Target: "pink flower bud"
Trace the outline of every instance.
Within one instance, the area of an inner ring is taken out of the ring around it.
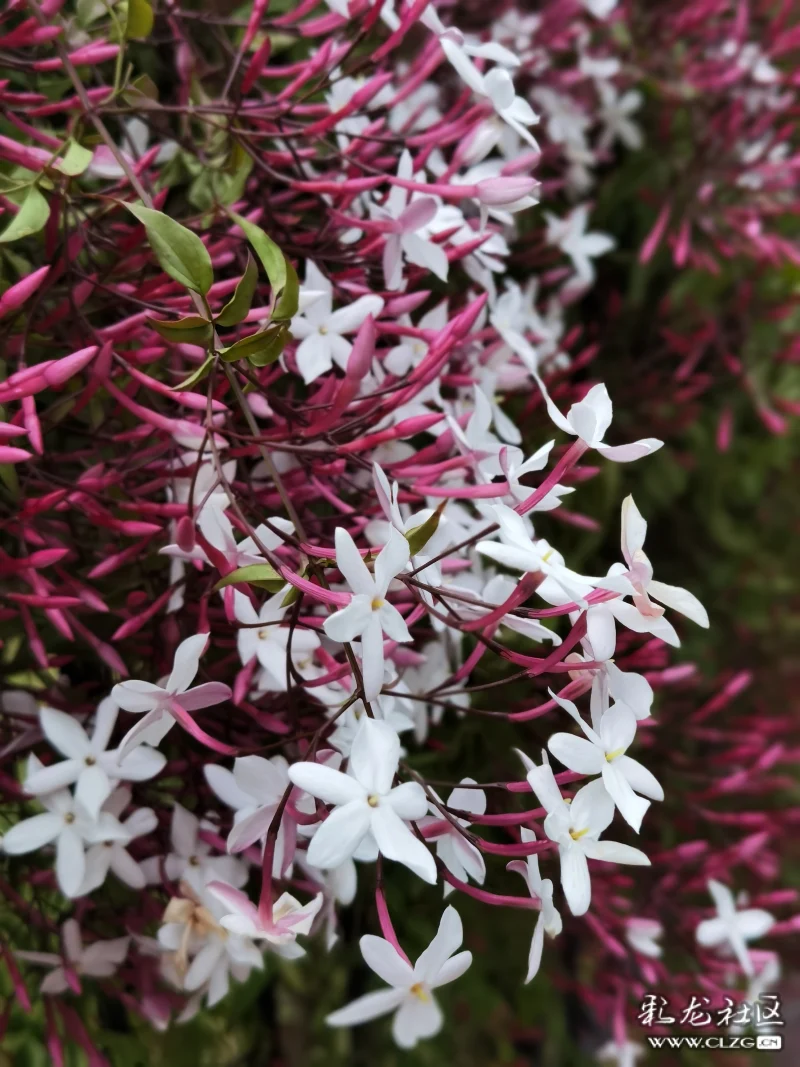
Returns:
[[[188,515],[184,515],[177,523],[176,534],[176,542],[182,551],[189,553],[194,549],[196,541],[194,521]]]
[[[45,266],[28,275],[19,282],[9,288],[0,298],[0,317],[4,316],[17,308],[37,290],[49,272],[50,266]]]
[[[86,366],[93,358],[97,352],[97,346],[91,346],[75,352],[59,360],[53,362],[42,372],[42,376],[48,386],[55,387],[63,384]]]
[[[490,206],[496,206],[510,204],[530,195],[539,184],[535,179],[527,176],[500,176],[479,181],[476,185],[479,201],[483,204]]]

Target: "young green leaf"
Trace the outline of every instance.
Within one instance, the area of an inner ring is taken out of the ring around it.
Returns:
[[[205,345],[212,337],[212,324],[202,316],[196,315],[191,315],[177,320],[164,320],[148,319],[148,324],[156,330],[165,340],[175,343],[183,342],[198,345]]]
[[[259,257],[268,276],[273,292],[275,304],[272,316],[273,320],[288,320],[297,314],[299,297],[299,281],[295,270],[278,246],[260,227],[231,211],[231,216],[244,232],[247,238]]]
[[[92,151],[83,147],[75,141],[71,139],[63,156],[54,163],[54,168],[66,175],[73,177],[80,175],[85,171],[91,162],[93,155]]]
[[[37,188],[32,186],[28,191],[17,213],[0,236],[0,243],[6,243],[26,237],[38,232],[46,225],[49,217],[49,206],[47,201]]]
[[[410,555],[413,556],[420,552],[437,531],[442,514],[447,501],[443,501],[426,521],[419,526],[407,531],[405,535],[408,542]]]
[[[286,275],[286,283],[274,308],[271,317],[273,321],[288,321],[297,314],[299,306],[299,280],[293,265],[285,259]]]
[[[249,361],[253,366],[262,367],[274,363],[281,355],[290,337],[286,324],[280,324],[274,332],[271,340],[258,350],[249,354]]]
[[[144,225],[152,248],[163,270],[174,279],[187,288],[205,295],[213,283],[213,271],[210,256],[200,237],[162,212],[137,204],[124,203],[125,207]]]
[[[284,340],[276,352],[275,348],[279,335],[283,332],[273,327],[268,328],[241,339],[234,344],[220,351],[221,358],[227,362],[233,362],[247,357],[254,361],[266,358],[266,362],[259,362],[255,365],[262,366],[277,359],[285,342]]]
[[[127,39],[146,38],[152,30],[154,21],[153,10],[148,0],[128,0],[127,9],[127,18],[125,26],[125,35]]]
[[[184,391],[190,389],[208,376],[214,361],[214,357],[209,355],[203,363],[185,379],[178,384],[172,387],[174,391]]]
[[[233,296],[216,318],[216,323],[224,327],[236,325],[244,319],[249,311],[258,281],[258,270],[252,257],[249,252],[245,272],[238,282]]]
[[[228,586],[241,583],[251,584],[259,588],[263,588],[274,593],[280,590],[286,584],[283,578],[267,563],[250,565],[236,569],[227,575],[215,585],[214,590],[217,591]]]

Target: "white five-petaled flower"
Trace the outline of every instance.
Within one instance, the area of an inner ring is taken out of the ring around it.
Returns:
[[[254,755],[236,758],[232,772],[216,764],[207,764],[204,769],[206,780],[215,793],[235,811],[234,824],[226,842],[231,853],[241,852],[255,842],[266,837],[273,817],[285,791],[289,786],[287,761],[280,755],[268,759]],[[275,854],[278,875],[282,873],[287,820],[285,816],[281,822]]]
[[[299,762],[289,767],[289,778],[297,787],[335,807],[316,832],[308,848],[308,862],[324,871],[335,868],[352,856],[369,835],[382,855],[405,865],[430,884],[436,883],[436,866],[432,855],[407,825],[408,821],[421,819],[427,812],[427,800],[423,787],[414,781],[391,787],[400,758],[400,741],[395,731],[387,723],[364,717],[361,722],[350,752],[348,774],[317,763]]]
[[[562,929],[562,920],[559,912],[553,903],[554,886],[551,879],[541,879],[537,854],[531,854],[524,860],[515,860],[507,864],[507,869],[522,875],[532,897],[538,898],[540,905],[540,913],[536,923],[529,952],[527,973],[525,983],[529,983],[538,972],[541,961],[545,933],[554,938],[560,934]],[[526,826],[520,830],[522,843],[530,843],[536,840],[536,834]]]
[[[585,914],[591,902],[591,885],[588,858],[610,862],[646,866],[650,865],[650,859],[638,849],[613,841],[600,841],[599,836],[613,820],[614,802],[599,778],[578,790],[570,804],[562,797],[549,763],[537,766],[520,752],[526,766],[528,782],[547,813],[544,823],[546,836],[558,845],[561,864],[561,884],[571,911],[576,917]]]
[[[419,1040],[433,1036],[441,1029],[443,1017],[432,991],[453,981],[465,973],[473,960],[470,951],[457,952],[463,940],[462,924],[458,914],[451,905],[445,910],[436,935],[413,967],[389,941],[373,935],[364,935],[359,942],[365,963],[391,988],[362,996],[327,1017],[328,1026],[340,1027],[357,1025],[396,1011],[393,1021],[392,1033],[395,1043],[403,1049],[413,1048]]]
[[[292,628],[281,625],[286,608],[282,606],[286,593],[284,589],[269,598],[257,612],[248,596],[235,589],[233,598],[234,614],[237,621],[243,624],[237,631],[237,646],[242,663],[247,666],[255,657],[261,668],[257,687],[262,691],[283,692],[296,683],[289,671],[287,659],[290,639],[292,665],[302,677],[310,676],[314,669],[314,653],[320,646],[320,639],[315,631],[298,627]]]
[[[148,884],[155,884],[162,881],[162,870],[165,877],[172,881],[184,880],[193,870],[203,879],[217,878],[236,886],[242,886],[247,880],[247,867],[233,856],[213,854],[211,847],[201,836],[201,831],[215,829],[209,822],[203,822],[177,802],[173,808],[170,832],[172,851],[163,857],[157,855],[142,862]]]
[[[638,721],[650,717],[653,698],[653,688],[644,676],[634,672],[622,672],[611,658],[602,660],[596,655],[590,642],[585,638],[582,642],[583,654],[571,653],[565,661],[575,665],[570,672],[570,679],[577,680],[590,676],[591,680],[590,709],[592,726],[597,729],[604,713],[608,710],[611,697],[617,703],[626,704],[634,713]],[[583,662],[597,662],[602,661],[602,667],[596,670],[584,671],[581,666]]]
[[[535,574],[540,573],[551,579],[570,599],[580,604],[596,579],[584,577],[566,567],[563,557],[543,539],[532,539],[523,517],[505,504],[491,505],[491,511],[500,529],[501,544],[490,541],[480,541],[476,547],[478,552],[512,569]]]
[[[183,991],[205,995],[207,1007],[212,1007],[228,994],[230,977],[243,982],[253,969],[263,969],[262,952],[250,938],[228,931],[221,923],[227,909],[210,889],[207,876],[195,870],[188,873],[180,885],[181,896],[171,898],[163,917],[163,923],[158,932],[158,944],[171,955],[172,977]]]
[[[115,834],[118,827],[114,826],[115,836],[107,840],[102,839],[91,845],[86,854],[86,871],[80,895],[88,894],[103,884],[110,870],[121,881],[133,889],[143,889],[147,883],[144,868],[128,853],[128,847],[133,840],[151,833],[157,828],[157,816],[151,808],[135,809],[121,824],[127,837],[121,839]],[[121,786],[105,802],[103,810],[118,820],[131,800],[131,789]]]
[[[43,813],[20,821],[7,831],[1,844],[7,855],[25,854],[55,842],[56,852],[56,876],[59,887],[66,897],[73,898],[80,894],[86,870],[85,844],[106,840],[123,840],[128,838],[127,832],[111,814],[101,811],[95,820],[66,788],[36,798],[47,810]],[[32,753],[27,761],[29,776],[40,770],[43,764]]]
[[[285,958],[293,959],[304,955],[304,950],[296,941],[297,935],[307,935],[323,903],[323,894],[319,893],[304,905],[288,893],[284,893],[273,903],[271,919],[264,918],[245,893],[227,884],[215,881],[208,884],[208,891],[222,906],[221,926],[233,935],[267,942],[272,949]]]
[[[320,294],[302,312],[291,320],[290,329],[292,336],[300,341],[294,358],[306,385],[331,369],[335,362],[341,369],[345,370],[353,346],[344,336],[356,332],[370,315],[377,317],[383,309],[384,300],[373,294],[363,296],[333,312],[333,287],[329,279],[323,275],[312,261],[307,261],[305,287]]]
[[[384,678],[383,632],[393,641],[406,642],[411,640],[405,621],[397,609],[386,600],[387,590],[393,578],[403,571],[409,561],[409,544],[405,537],[393,528],[389,530],[389,538],[374,562],[374,576],[370,573],[349,533],[343,527],[337,527],[335,533],[336,558],[337,566],[353,591],[350,603],[325,619],[324,630],[328,637],[338,642],[349,642],[359,637],[361,644],[364,695],[368,701],[380,693]]]
[[[18,958],[37,965],[50,966],[54,968],[41,982],[40,992],[50,995],[60,995],[72,988],[67,976],[67,967],[75,976],[110,977],[127,956],[130,940],[128,936],[106,941],[98,941],[88,946],[83,945],[79,924],[75,919],[69,919],[63,925],[61,930],[63,950],[63,956],[57,954],[31,951],[15,951]]]
[[[627,920],[625,928],[625,937],[632,948],[639,954],[648,958],[656,959],[662,956],[662,946],[657,942],[664,932],[662,924],[656,920],[652,919],[634,917]]]
[[[143,781],[152,778],[160,772],[167,760],[162,754],[144,745],[123,760],[119,760],[119,750],[106,751],[120,709],[111,697],[102,700],[96,714],[91,739],[81,724],[72,716],[45,706],[40,708],[39,717],[42,730],[49,744],[67,758],[61,762],[36,770],[25,779],[24,788],[28,794],[39,796],[76,784],[75,799],[92,818],[96,818],[103,804],[111,793],[115,782],[120,780]]]
[[[733,952],[746,975],[751,978],[753,974],[753,967],[746,943],[760,937],[767,933],[775,922],[774,917],[768,912],[762,909],[752,908],[737,910],[736,902],[729,888],[723,884],[713,879],[708,880],[708,889],[717,908],[717,915],[713,918],[701,921],[696,930],[696,937],[699,944],[708,947],[727,945]]]
[[[208,682],[189,689],[199,667],[199,661],[208,643],[209,634],[205,633],[186,638],[176,649],[172,671],[164,686],[141,680],[127,680],[114,686],[111,696],[120,707],[127,711],[142,715],[142,719],[123,738],[118,751],[124,755],[134,747],[146,742],[157,746],[174,724],[176,720],[174,709],[190,712],[220,703],[232,696],[229,686],[220,682]]]
[[[604,438],[612,420],[612,404],[605,385],[601,383],[593,386],[582,400],[572,405],[565,417],[553,402],[541,378],[535,372],[533,376],[544,398],[549,416],[556,425],[565,432],[582,440],[587,446],[596,450],[607,459],[619,462],[630,462],[656,451],[663,446],[663,441],[647,438],[626,445],[612,446],[605,444]]]
[[[612,250],[616,246],[613,238],[601,232],[586,232],[589,215],[589,204],[581,204],[576,207],[563,220],[545,211],[547,224],[546,239],[548,243],[559,247],[571,260],[575,274],[575,283],[583,288],[593,285],[596,275],[592,260]]]
[[[551,736],[548,742],[549,751],[565,766],[576,773],[592,775],[600,774],[606,789],[625,820],[638,833],[643,817],[650,805],[640,794],[659,801],[664,799],[663,789],[653,775],[640,763],[625,754],[635,737],[637,722],[634,712],[624,704],[613,704],[602,716],[596,730],[589,726],[583,719],[574,703],[549,691],[552,698],[571,715],[585,735],[585,739],[566,733],[557,733]]]
[[[614,616],[626,626],[639,632],[648,631],[673,645],[679,645],[679,640],[672,626],[664,617],[664,605],[686,616],[698,625],[707,628],[710,623],[706,610],[694,595],[681,587],[675,587],[653,579],[653,567],[642,548],[648,527],[630,495],[623,500],[621,522],[621,547],[627,568],[620,564],[612,565],[607,578],[598,584],[632,597],[633,605],[613,601],[591,606],[587,620],[587,631],[593,649],[601,659],[613,655],[614,637]],[[632,615],[632,607],[638,614],[638,619]]]
[[[387,230],[383,255],[384,280],[387,290],[401,289],[403,260],[428,270],[441,280],[446,282],[449,269],[448,259],[442,247],[426,239],[418,231],[425,229],[437,213],[438,207],[437,200],[429,196],[409,195],[407,190],[398,185],[392,185],[385,202],[379,205],[372,203],[370,209],[373,217],[387,225]],[[413,163],[409,151],[404,149],[399,162],[397,176],[405,181],[413,178]]]
[[[436,827],[436,831],[428,834],[426,839],[435,842],[437,855],[449,872],[461,882],[467,882],[470,877],[481,886],[485,879],[485,864],[481,852],[451,823],[442,817],[438,809],[431,805],[432,817],[423,821],[421,827]],[[473,778],[463,778],[459,786],[450,793],[445,805],[450,809],[468,812],[474,815],[483,815],[486,810],[486,795],[482,789],[464,787],[477,785]],[[460,827],[466,828],[470,826],[470,821],[461,816],[453,816]],[[448,897],[456,888],[445,881],[444,896]]]

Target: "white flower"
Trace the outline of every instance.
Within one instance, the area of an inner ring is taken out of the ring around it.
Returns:
[[[528,967],[525,984],[529,983],[538,972],[540,966],[545,933],[554,938],[562,932],[562,920],[559,912],[553,904],[553,884],[551,879],[542,879],[539,871],[538,856],[532,853],[523,860],[515,860],[507,864],[507,869],[522,875],[532,897],[538,898],[540,905],[540,913],[536,923],[529,952]],[[520,831],[522,843],[529,843],[536,840],[535,832],[523,826]]]
[[[273,950],[285,958],[294,959],[304,955],[304,950],[296,942],[297,935],[306,935],[310,932],[314,919],[322,906],[324,896],[320,893],[304,905],[286,892],[273,903],[271,919],[266,920],[243,892],[227,884],[216,882],[209,882],[208,891],[220,903],[222,912],[220,923],[230,934],[255,940],[265,940]]]
[[[473,598],[476,602],[474,607],[462,599],[452,601],[451,608],[460,615],[470,618],[479,618],[488,613],[484,604],[497,605],[505,603],[513,593],[517,584],[509,575],[497,574],[488,580],[479,592],[464,586],[453,584],[447,587],[461,597]],[[551,641],[554,646],[561,644],[560,636],[537,620],[511,614],[502,617],[502,625],[533,640],[540,641],[544,640]],[[447,597],[446,589],[442,594]]]
[[[335,529],[336,558],[337,566],[353,592],[350,604],[325,618],[324,631],[328,637],[337,642],[349,642],[358,637],[361,643],[362,672],[365,698],[370,701],[380,693],[384,677],[383,632],[393,641],[404,642],[412,640],[405,621],[396,608],[385,599],[389,584],[407,565],[409,558],[409,545],[407,539],[392,528],[389,532],[389,539],[374,562],[374,576],[369,572],[349,533],[342,526]]]
[[[382,205],[371,203],[370,208],[373,217],[388,225],[383,256],[383,266],[386,289],[393,290],[401,289],[403,260],[429,270],[443,281],[447,280],[449,268],[448,259],[443,249],[418,233],[429,224],[437,212],[438,202],[430,196],[411,196],[410,203],[408,190],[393,184],[385,201]],[[413,178],[413,165],[410,153],[404,149],[399,162],[397,176],[408,181]]]
[[[594,653],[590,642],[586,638],[582,642],[585,654],[572,653],[566,660],[576,665],[570,672],[571,679],[576,680],[589,675],[591,679],[590,709],[592,726],[597,730],[603,715],[608,709],[611,697],[619,704],[625,704],[633,711],[637,720],[642,720],[650,716],[653,697],[652,687],[644,676],[634,672],[622,672],[611,658],[602,659],[602,667],[597,670],[583,671],[580,666],[584,662],[596,662],[601,659]]]
[[[706,947],[715,947],[726,945],[732,950],[746,975],[753,977],[753,967],[746,943],[766,934],[774,924],[775,920],[771,914],[762,909],[749,909],[738,910],[732,893],[725,885],[713,879],[709,879],[707,886],[716,906],[717,914],[714,918],[701,921],[696,929],[696,937],[699,944]]]
[[[641,130],[629,117],[641,108],[642,96],[637,90],[630,90],[620,96],[612,82],[600,81],[597,85],[601,103],[598,115],[604,127],[598,143],[598,149],[607,149],[617,140],[631,150],[636,150],[642,147],[643,139]]]
[[[426,839],[435,843],[437,855],[447,869],[461,882],[466,882],[471,878],[481,886],[485,879],[485,863],[479,850],[431,805],[432,817],[424,821],[423,826],[437,826],[437,832],[428,835]],[[483,816],[486,810],[486,795],[482,789],[462,787],[477,785],[473,778],[462,778],[460,785],[451,792],[445,805],[449,808]],[[472,824],[462,816],[453,816],[460,827],[467,828]],[[446,881],[443,894],[448,897],[456,888]]]
[[[519,479],[525,474],[543,469],[545,466],[554,442],[550,441],[525,460],[522,450],[512,447],[504,449],[500,454],[499,458],[502,471],[508,481],[510,494],[517,502],[521,502],[530,496],[533,491],[531,487],[520,483]],[[560,505],[562,497],[574,492],[574,488],[556,484],[529,512],[552,511]]]
[[[158,821],[154,811],[148,807],[134,810],[121,824],[126,836],[121,839],[117,835],[107,840],[101,839],[90,847],[86,854],[86,871],[80,895],[88,894],[103,884],[110,869],[118,879],[133,889],[143,889],[147,883],[144,869],[126,850],[133,840],[151,833],[157,828]],[[125,786],[114,791],[105,803],[103,808],[118,821],[131,799],[131,790]]]
[[[55,968],[41,981],[40,992],[50,995],[61,995],[71,988],[66,975],[65,962],[74,974],[92,977],[107,977],[112,976],[128,954],[130,938],[126,937],[105,941],[97,941],[87,947],[83,946],[79,924],[75,919],[69,919],[62,926],[63,957],[54,953],[44,953],[29,951],[16,951],[15,955],[21,959],[35,964]]]
[[[413,1048],[420,1039],[431,1037],[441,1029],[443,1017],[432,991],[460,977],[472,963],[472,954],[468,951],[456,952],[463,940],[462,922],[454,908],[448,907],[444,913],[436,935],[413,968],[386,939],[367,934],[360,939],[361,952],[366,963],[391,988],[363,996],[328,1016],[325,1022],[335,1027],[356,1025],[395,1011],[391,1034],[396,1044],[403,1049]]]
[[[211,890],[206,877],[194,870],[181,883],[182,896],[172,898],[164,914],[164,923],[158,931],[158,940],[162,948],[171,952],[177,979],[183,991],[205,994],[207,1006],[211,1008],[228,994],[230,977],[243,982],[253,969],[263,969],[263,955],[250,938],[228,930],[221,924],[227,908]]]
[[[522,516],[504,504],[491,505],[491,511],[500,529],[501,544],[487,541],[480,541],[476,547],[478,552],[512,569],[536,574],[541,573],[551,578],[571,599],[582,604],[583,597],[590,589],[595,580],[580,575],[566,567],[562,556],[543,539],[532,540]]]
[[[609,862],[647,866],[651,865],[648,857],[639,850],[618,842],[598,840],[600,835],[613,820],[614,802],[606,790],[602,780],[596,780],[578,790],[570,805],[562,797],[551,768],[546,762],[538,767],[520,752],[526,766],[528,782],[547,813],[543,827],[548,838],[558,844],[561,867],[561,884],[572,914],[578,916],[587,912],[591,902],[591,882],[587,858]]]
[[[51,746],[67,758],[61,762],[39,769],[25,779],[24,788],[30,795],[42,795],[76,784],[75,799],[94,819],[118,780],[142,781],[152,778],[160,772],[167,760],[162,754],[144,745],[121,761],[117,750],[106,751],[120,709],[111,697],[103,700],[97,708],[91,739],[81,724],[72,716],[45,706],[40,708],[39,717],[42,730]]]
[[[141,680],[128,680],[115,685],[110,696],[124,710],[142,715],[142,719],[125,735],[117,751],[125,754],[132,748],[145,742],[158,745],[176,721],[175,712],[186,713],[217,704],[230,698],[231,690],[226,684],[218,682],[204,683],[189,690],[199,667],[199,661],[208,643],[209,633],[204,633],[187,638],[176,649],[172,671],[164,686]]]
[[[218,878],[237,886],[243,885],[247,879],[247,868],[243,863],[229,856],[212,854],[211,846],[200,838],[200,831],[216,829],[209,822],[202,823],[197,817],[176,802],[173,808],[171,823],[171,842],[173,851],[164,857],[153,857],[141,863],[149,885],[161,882],[162,865],[167,879],[176,882],[195,870],[202,879]]]
[[[586,10],[590,12],[594,17],[600,20],[606,19],[611,12],[616,8],[618,0],[580,0]]]
[[[219,765],[208,764],[203,768],[207,782],[220,799],[235,811],[234,824],[227,841],[229,852],[241,852],[257,841],[265,838],[276,811],[289,784],[288,764],[280,754],[269,759],[254,755],[236,758],[232,772]],[[278,874],[282,874],[286,819],[282,821],[275,852]]]
[[[291,635],[291,660],[295,669],[302,677],[311,677],[314,671],[314,653],[320,646],[320,639],[315,631],[298,627],[292,628],[280,625],[286,609],[281,605],[286,593],[282,590],[267,600],[257,612],[248,596],[235,589],[234,594],[234,614],[237,621],[244,624],[237,632],[237,646],[242,663],[246,665],[256,658],[261,668],[258,686],[261,691],[280,692],[285,691],[296,683],[288,671],[287,652]]]
[[[290,330],[292,336],[300,342],[295,355],[296,362],[306,385],[331,369],[334,361],[341,369],[345,370],[353,346],[343,335],[356,333],[368,316],[377,317],[383,309],[384,299],[374,295],[364,295],[333,312],[333,286],[329,279],[321,273],[313,262],[307,260],[305,287],[320,293],[302,313],[291,319]]]
[[[656,920],[641,918],[631,918],[626,921],[625,930],[626,940],[637,953],[648,958],[656,959],[662,957],[662,947],[657,941],[663,934],[663,925]]]
[[[400,743],[396,733],[388,724],[364,717],[352,746],[347,774],[319,764],[300,762],[289,767],[289,778],[297,787],[335,807],[310,842],[307,862],[323,870],[335,868],[352,856],[368,835],[373,838],[380,853],[389,859],[402,863],[432,885],[436,880],[436,866],[431,854],[409,829],[406,821],[421,819],[427,812],[427,801],[423,787],[414,781],[391,787],[399,763]]]
[[[215,505],[202,508],[197,518],[197,524],[204,537],[225,559],[231,569],[262,563],[264,558],[254,538],[248,536],[237,543],[232,524],[225,513],[225,503],[218,501]],[[190,551],[186,552],[176,544],[170,544],[161,549],[160,553],[171,557],[208,563],[209,559],[204,549],[198,544]],[[282,538],[265,524],[260,524],[255,531],[258,541],[270,552],[284,543]],[[293,532],[293,524],[288,520],[274,516],[270,521],[272,525],[288,534]]]
[[[448,59],[467,86],[480,96],[488,99],[497,114],[517,135],[525,140],[534,151],[539,151],[539,145],[527,127],[538,123],[539,118],[526,100],[516,94],[512,77],[504,67],[495,66],[485,74],[480,73],[468,55],[468,49],[464,47],[464,38],[459,31],[450,29],[439,36],[439,42]],[[482,46],[484,55],[487,49],[497,50],[502,47],[493,42]],[[473,49],[472,54],[482,54]]]
[[[6,832],[2,844],[7,855],[25,854],[55,842],[56,850],[56,876],[59,887],[66,897],[74,898],[79,895],[86,871],[85,843],[93,843],[99,840],[127,839],[126,831],[111,814],[102,811],[95,820],[66,788],[37,798],[47,811],[18,822]],[[41,762],[32,754],[28,761],[28,770],[31,775],[41,768]]]
[[[566,218],[560,219],[548,212],[544,212],[547,223],[546,241],[557,246],[571,259],[576,276],[576,282],[583,287],[591,286],[595,279],[595,272],[592,260],[606,253],[616,247],[613,238],[601,232],[586,232],[590,207],[586,204],[581,204],[574,208]]]
[[[429,348],[429,343],[421,338],[403,336],[398,344],[391,348],[382,363],[388,372],[399,377],[405,376],[422,361]],[[448,301],[442,301],[419,319],[416,329],[439,333],[446,327],[448,320]],[[402,325],[411,326],[411,320],[405,317],[398,320]]]
[[[611,423],[613,413],[612,404],[604,384],[598,384],[592,387],[583,399],[571,406],[566,416],[561,413],[551,399],[541,378],[534,372],[534,378],[543,396],[550,418],[563,431],[580,439],[589,447],[597,450],[604,458],[619,462],[633,461],[658,450],[663,444],[661,440],[646,438],[627,445],[611,446],[604,443],[604,437]]]
[[[640,763],[625,754],[635,737],[637,720],[632,710],[623,704],[613,705],[603,714],[596,731],[583,720],[575,704],[549,691],[551,697],[574,718],[585,735],[585,739],[564,733],[555,733],[548,741],[548,749],[563,765],[579,774],[601,775],[606,789],[623,817],[637,833],[640,829],[643,817],[650,805],[640,794],[659,801],[664,799],[663,789],[653,775]]]
[[[646,1050],[643,1045],[628,1041],[619,1042],[609,1041],[598,1050],[597,1056],[600,1063],[613,1064],[617,1067],[635,1067],[638,1060],[645,1054]]]
[[[135,166],[147,150],[150,131],[148,125],[136,116],[123,122],[123,135],[118,147],[129,166]],[[115,180],[125,178],[127,174],[107,145],[100,145],[94,149],[92,161],[86,169],[85,174],[98,179]],[[175,156],[178,146],[175,141],[170,140],[162,142],[152,164],[166,163]]]
[[[362,719],[366,717],[366,710],[362,700],[357,699],[342,713],[338,713],[338,708],[335,704],[330,710],[330,714],[336,715],[335,727],[327,742],[337,749],[343,757],[349,756],[356,736],[359,730]],[[402,699],[402,694],[382,693],[369,703],[376,719],[385,722],[398,734],[415,729],[415,721],[408,712],[408,701]],[[341,705],[341,700],[337,697],[337,705]],[[398,689],[402,683],[396,683]]]

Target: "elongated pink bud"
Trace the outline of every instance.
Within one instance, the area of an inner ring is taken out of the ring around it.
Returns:
[[[63,384],[86,366],[93,358],[98,351],[97,346],[90,346],[54,362],[43,371],[43,376],[48,386],[53,387]]]
[[[0,440],[4,440],[27,433],[27,430],[23,427],[6,422],[0,422]]]
[[[23,449],[10,446],[0,446],[0,463],[5,463],[14,464],[31,458],[31,453]]]
[[[188,515],[184,515],[177,523],[176,534],[176,542],[182,551],[189,553],[194,549],[196,543],[195,526],[194,521]]]
[[[375,350],[376,332],[374,318],[369,314],[359,329],[347,362],[346,377],[352,381],[361,381],[370,369]]]
[[[45,266],[30,274],[8,289],[0,298],[0,317],[4,316],[17,308],[36,291],[49,273],[50,267]]]
[[[535,179],[525,176],[501,176],[488,179],[477,182],[476,189],[478,198],[481,203],[490,206],[507,205],[532,194],[539,184]]]
[[[0,135],[0,158],[16,164],[38,173],[52,158],[52,153],[33,147],[22,145],[10,138]]]

